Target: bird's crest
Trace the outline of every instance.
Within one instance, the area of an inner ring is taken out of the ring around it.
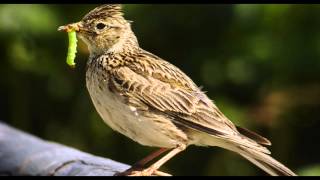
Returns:
[[[120,4],[105,4],[107,5],[102,5],[94,9],[87,14],[83,19],[83,21],[90,20],[90,19],[105,18],[109,17],[120,18],[123,16],[122,7]]]

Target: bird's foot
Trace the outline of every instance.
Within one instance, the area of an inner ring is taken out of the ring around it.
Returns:
[[[163,172],[159,171],[151,166],[152,167],[146,168],[148,169],[143,169],[139,167],[134,167],[127,170],[123,172],[115,174],[117,175],[115,176],[171,176],[173,175]]]
[[[153,168],[149,168],[141,171],[133,171],[129,174],[127,175],[130,176],[173,176],[167,173],[152,169]]]

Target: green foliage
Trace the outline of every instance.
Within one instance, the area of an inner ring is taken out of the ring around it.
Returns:
[[[320,151],[319,138],[320,118],[319,113],[320,103],[320,22],[319,5],[158,5],[128,4],[124,6],[126,19],[134,21],[132,27],[138,37],[141,47],[173,63],[189,75],[216,103],[225,114],[234,122],[257,132],[270,139],[274,145],[270,148],[274,157],[302,175],[319,175]],[[71,69],[65,65],[65,55],[68,44],[66,34],[56,31],[59,26],[79,20],[96,5],[0,5],[0,119],[16,127],[27,131],[40,137],[72,146],[91,153],[131,164],[151,152],[155,148],[144,147],[113,131],[105,125],[94,109],[85,86],[85,66],[89,51],[82,41],[78,41],[77,68]],[[264,173],[239,156],[217,148],[205,148],[191,147],[164,166],[163,170],[178,175],[263,175]]]
[[[300,176],[319,176],[320,174],[320,165],[318,164],[316,165],[312,165],[305,167],[304,168],[299,170],[298,172]]]

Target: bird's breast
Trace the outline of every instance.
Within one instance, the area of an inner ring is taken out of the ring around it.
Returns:
[[[108,85],[110,75],[103,69],[98,68],[98,66],[88,66],[86,74],[86,84],[92,101],[97,111],[106,124],[107,124],[114,130],[138,142],[143,145],[159,147],[164,147],[171,148],[176,146],[183,139],[185,140],[186,137],[179,138],[178,136],[185,136],[180,132],[180,134],[174,137],[168,134],[166,134],[165,129],[168,128],[176,128],[170,121],[161,116],[154,116],[151,120],[152,114],[149,116],[140,115],[135,107],[132,107],[124,103],[123,99],[121,99],[121,96],[109,90]]]

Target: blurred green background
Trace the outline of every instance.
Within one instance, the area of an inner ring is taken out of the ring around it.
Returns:
[[[141,47],[165,59],[179,67],[204,89],[220,108],[234,123],[255,131],[270,139],[274,145],[270,148],[273,157],[282,162],[300,175],[320,175],[320,115],[320,5],[160,5],[126,4],[124,8],[126,18],[133,21],[133,29],[139,40]],[[56,31],[58,26],[77,21],[97,5],[46,5],[0,5],[0,119],[13,126],[45,139],[61,143],[97,155],[110,158],[125,163],[132,164],[156,149],[142,146],[115,132],[105,125],[94,109],[85,86],[85,66],[88,55],[87,47],[79,40],[75,69],[69,68],[65,62],[68,42],[67,34]],[[163,166],[161,170],[177,175],[267,175],[237,154],[218,148],[207,148],[191,146],[186,151],[178,155]]]

